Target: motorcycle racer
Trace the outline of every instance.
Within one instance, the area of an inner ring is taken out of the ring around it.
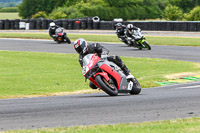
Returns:
[[[79,53],[79,62],[82,68],[83,66],[83,57],[88,54],[95,53],[97,53],[100,58],[104,55],[108,55],[109,52],[110,51],[98,43],[88,44],[87,43],[83,38],[81,38],[77,39],[74,43],[74,47],[77,53]],[[127,77],[125,78],[130,79],[135,77],[130,73],[130,71],[124,63],[119,56],[114,55],[112,56],[108,56],[106,57],[108,61],[114,62],[115,64],[119,66]]]
[[[141,29],[137,27],[132,24],[128,24],[126,27],[125,34],[126,37],[132,37],[130,38],[134,37],[134,34],[133,35],[135,29],[136,30],[141,30]],[[136,38],[132,38],[134,39]]]
[[[50,26],[49,29],[49,34],[54,40],[55,42],[56,40],[56,34],[55,36],[56,32],[56,29],[60,27],[53,22],[52,22],[48,25]],[[70,39],[66,36],[66,32],[64,35],[64,37],[68,44],[69,43],[70,44],[71,43]]]
[[[114,26],[116,26],[116,33],[119,39],[120,38],[123,40],[121,41],[125,41],[125,36],[126,26],[121,24],[122,23],[118,23]]]

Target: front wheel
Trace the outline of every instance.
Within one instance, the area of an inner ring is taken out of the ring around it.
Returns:
[[[95,80],[102,90],[108,94],[108,95],[113,96],[117,96],[118,95],[118,91],[117,88],[114,83],[112,79],[111,80],[111,77],[109,81],[105,81],[107,80],[103,77],[99,75],[98,74],[95,78]]]
[[[144,41],[143,44],[147,50],[151,50],[151,47],[147,41]]]
[[[136,78],[134,78],[133,81],[133,86],[131,91],[130,92],[131,95],[136,95],[140,93],[141,92],[141,88],[140,84]]]

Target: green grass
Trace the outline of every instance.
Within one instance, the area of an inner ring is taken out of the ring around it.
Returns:
[[[147,36],[147,40],[150,44],[151,45],[162,45],[179,46],[200,46],[200,38],[196,38],[176,37],[157,37]],[[98,35],[76,34],[68,34],[68,37],[73,41],[79,38],[83,38],[88,41],[93,42],[104,42],[119,43],[123,43],[121,42],[120,42],[116,35]],[[49,37],[48,33],[15,33],[12,32],[8,33],[0,33],[0,38],[21,38],[38,39],[51,39],[51,37]]]
[[[191,118],[189,119],[182,119],[163,121],[153,122],[149,122],[130,124],[126,124],[106,125],[102,125],[86,126],[72,127],[60,128],[62,127],[56,128],[46,128],[42,129],[24,130],[20,130],[6,131],[3,133],[199,133],[200,131],[200,118]]]
[[[153,45],[162,45],[177,46],[200,46],[200,38],[195,38],[179,37],[151,37],[153,36],[149,37],[151,36],[147,37],[148,42]]]
[[[18,13],[0,13],[0,20],[3,19],[10,19],[11,20],[16,19],[20,19],[20,16],[19,18]]]
[[[64,54],[50,53],[28,52],[0,51],[0,93],[0,98],[21,97],[31,95],[49,95],[53,93],[70,92],[86,90],[91,90],[88,86],[89,81],[85,82],[85,80],[81,73],[82,71],[78,61],[78,54]],[[192,72],[196,73],[200,72],[199,63],[194,63],[188,62],[158,59],[140,58],[122,57],[122,59],[141,84],[143,88],[159,86],[154,81],[159,81],[166,80],[165,75],[177,73],[188,72]]]

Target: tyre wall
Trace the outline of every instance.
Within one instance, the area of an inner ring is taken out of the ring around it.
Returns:
[[[30,23],[29,24],[29,28],[27,28],[33,30],[36,29],[48,29],[51,22],[55,22],[58,25],[65,28],[66,29],[74,30],[85,29],[91,29],[110,30],[114,30],[115,28],[115,24],[118,22],[112,21],[102,21],[97,17],[87,17],[89,18],[71,19],[61,19],[57,20],[43,19],[38,19],[22,20],[18,19],[14,20],[7,20],[9,19],[4,20],[0,20],[0,30],[15,29],[20,29],[20,22]],[[132,24],[142,29],[142,30],[153,31],[200,31],[200,21],[124,21],[120,23],[127,25],[128,24]]]

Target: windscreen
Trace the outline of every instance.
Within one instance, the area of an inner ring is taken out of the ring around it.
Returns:
[[[88,55],[84,56],[83,61],[83,66],[84,66],[88,65],[91,59],[94,54],[86,54]]]

